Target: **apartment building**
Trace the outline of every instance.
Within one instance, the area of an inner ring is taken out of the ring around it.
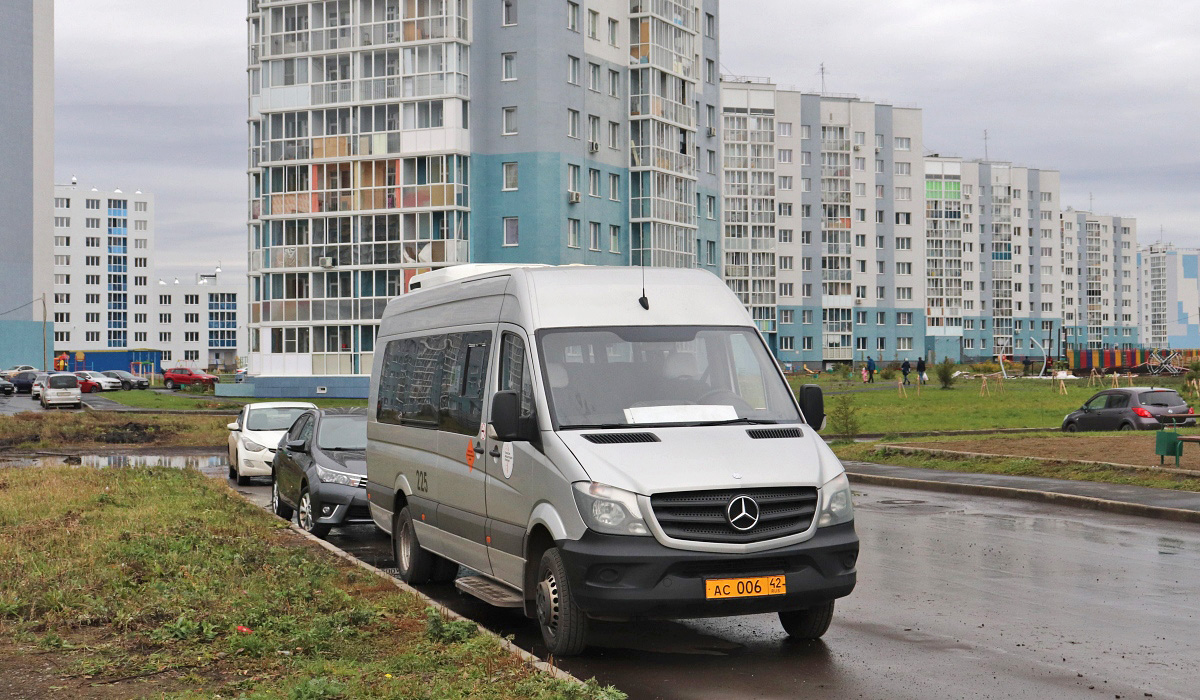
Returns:
[[[887,361],[915,359],[925,353],[923,155],[922,111],[871,102],[854,97],[811,94],[777,87],[765,78],[730,77],[723,81],[722,102],[725,119],[725,276],[730,285],[744,300],[785,366],[875,358]]]
[[[23,364],[47,367],[51,323],[43,323],[43,311],[49,313],[52,273],[50,257],[54,152],[54,0],[6,0],[0,4],[0,24],[6,31],[0,46],[0,126],[0,202],[0,248],[3,252],[4,272],[0,277],[0,368]]]
[[[1200,349],[1200,249],[1178,249],[1172,244],[1159,243],[1143,247],[1139,255],[1141,302],[1140,339],[1143,347],[1154,349]]]
[[[1060,225],[1063,277],[1063,344],[1067,350],[1132,349],[1140,347],[1140,306],[1137,227],[1134,218],[1095,214],[1068,208],[1061,213]]]
[[[165,278],[156,271],[155,242],[155,198],[149,193],[85,189],[75,184],[55,186],[53,201],[53,306],[55,354],[91,354],[127,351],[158,351],[165,366],[237,368],[237,358],[245,353],[245,315],[239,315],[238,301],[245,298],[244,280],[221,280],[219,267],[184,279]]]
[[[1040,357],[1061,352],[1062,294],[1076,282],[1063,279],[1058,223],[1060,216],[1060,177],[1058,171],[1029,168],[1002,162],[932,156],[925,159],[925,184],[926,230],[923,244],[927,270],[925,298],[929,355],[934,359],[948,357],[956,361],[983,361],[1002,355],[1012,357]]]
[[[456,0],[439,4],[390,0],[250,0],[248,13],[250,371],[264,377],[349,376],[357,388],[371,367],[378,321],[388,300],[405,292],[412,275],[462,262],[696,266],[720,273],[718,0]]]

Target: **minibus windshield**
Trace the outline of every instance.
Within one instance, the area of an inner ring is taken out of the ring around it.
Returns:
[[[749,328],[672,327],[640,327],[557,329],[539,331],[538,340],[551,413],[558,428],[613,428],[629,426],[799,422],[800,416],[790,391],[757,333]]]

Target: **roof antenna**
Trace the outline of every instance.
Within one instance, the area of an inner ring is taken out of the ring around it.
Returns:
[[[649,310],[650,306],[649,301],[646,295],[645,286],[645,266],[643,260],[642,269],[642,295],[638,301],[644,310]]]

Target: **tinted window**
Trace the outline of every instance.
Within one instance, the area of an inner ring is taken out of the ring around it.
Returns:
[[[290,428],[288,436],[288,441],[300,440],[302,434],[307,426],[311,422],[311,417],[307,416],[301,416]]]
[[[255,431],[282,431],[290,429],[297,418],[308,409],[302,408],[260,408],[250,410],[246,428]]]
[[[490,348],[491,334],[486,332],[465,333],[447,336],[448,342],[446,362],[450,370],[443,388],[447,402],[441,423],[444,430],[467,435],[475,435],[479,432]]]
[[[361,451],[367,449],[366,416],[327,416],[322,419],[318,436],[318,445],[321,450],[346,450]]]
[[[1086,404],[1086,407],[1093,410],[1098,410],[1106,407],[1108,395],[1106,394],[1101,394],[1094,397]]]
[[[1107,408],[1111,409],[1126,408],[1129,404],[1129,396],[1126,394],[1111,394],[1108,399]]]
[[[518,335],[511,333],[506,333],[503,338],[500,358],[499,391],[518,391],[521,397],[521,417],[525,418],[533,416],[535,408],[531,376],[525,358],[526,353],[523,339]]]
[[[387,344],[380,380],[377,410],[377,418],[380,422],[436,428],[473,435],[479,431],[491,333],[475,332],[438,335],[392,341]]]
[[[72,375],[57,375],[49,378],[48,387],[52,389],[69,389],[78,387],[78,378]]]
[[[1185,405],[1185,402],[1177,392],[1172,390],[1143,392],[1138,399],[1142,405],[1149,406],[1172,407]]]

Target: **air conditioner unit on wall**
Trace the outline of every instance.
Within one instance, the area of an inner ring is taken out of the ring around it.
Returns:
[[[715,127],[708,127],[707,131],[708,137],[712,138],[717,136],[717,131]]]
[[[319,266],[326,269],[332,268],[334,265],[334,261],[332,257],[320,257],[319,260]]]
[[[595,153],[599,152],[600,148],[599,142],[591,141],[589,143],[589,153]]]
[[[569,192],[569,203],[574,204],[579,204],[581,201],[581,192]]]

